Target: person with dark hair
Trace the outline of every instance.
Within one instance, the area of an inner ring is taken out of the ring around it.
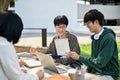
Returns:
[[[21,35],[21,33],[23,29],[23,24],[21,18],[15,13],[5,12],[1,12],[0,15],[0,76],[1,80],[38,80],[42,79],[44,75],[44,71],[43,70],[39,70],[35,75],[28,74],[22,71],[18,62],[18,60],[16,52],[14,47],[13,44],[17,43]]]
[[[92,48],[91,53],[91,57],[89,58],[87,58],[77,54],[76,52],[68,52],[67,55],[72,58],[76,60],[80,61],[86,65],[87,65],[87,72],[89,73],[85,73],[85,80],[116,80],[119,75],[119,71],[118,56],[118,50],[116,40],[116,36],[113,30],[105,27],[103,27],[104,17],[104,16],[101,12],[96,9],[93,9],[89,11],[85,14],[84,19],[84,21],[86,24],[91,33],[95,33],[91,36],[92,41],[92,45],[91,43]]]
[[[61,39],[68,38],[69,45],[70,47],[70,51],[75,51],[79,56],[80,52],[80,48],[79,44],[77,40],[77,37],[69,32],[69,31],[66,30],[67,27],[69,22],[68,23],[68,18],[64,15],[58,15],[60,16],[56,16],[54,19],[54,24],[57,35],[55,36],[49,46],[49,48],[46,53],[54,55],[57,55],[57,53],[55,45],[55,39]],[[65,65],[69,65],[74,68],[76,67],[80,67],[81,64],[80,64],[75,60],[71,58],[66,58],[68,57],[64,58],[63,58],[59,57],[61,58],[56,58],[55,61],[56,63],[60,63]]]

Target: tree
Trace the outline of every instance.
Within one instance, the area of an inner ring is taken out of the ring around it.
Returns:
[[[10,3],[10,2],[14,2],[16,0],[0,0],[0,12],[7,11],[8,11],[8,10]]]

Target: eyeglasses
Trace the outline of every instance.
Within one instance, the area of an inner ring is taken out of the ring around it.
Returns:
[[[67,28],[66,25],[60,25],[55,27],[58,29],[66,29]]]
[[[93,21],[89,21],[84,24],[84,25],[88,25]]]
[[[59,29],[66,29],[66,27],[56,27]]]

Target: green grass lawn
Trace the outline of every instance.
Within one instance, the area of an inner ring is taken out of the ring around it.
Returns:
[[[90,57],[91,51],[91,46],[89,45],[80,45],[81,51],[81,55],[84,56]],[[120,65],[120,42],[117,43],[118,47],[118,51],[119,61],[119,65]],[[120,80],[120,77],[117,79]],[[119,66],[119,70],[120,70],[120,66]],[[120,73],[119,74],[120,76]]]

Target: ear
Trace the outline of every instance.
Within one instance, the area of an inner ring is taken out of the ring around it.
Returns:
[[[98,22],[100,21],[96,20],[95,19],[94,24],[98,24],[97,25],[100,23]]]

